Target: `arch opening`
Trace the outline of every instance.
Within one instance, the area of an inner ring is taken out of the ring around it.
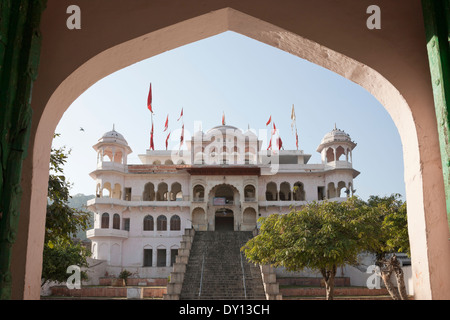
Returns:
[[[391,116],[399,131],[403,145],[403,153],[408,159],[405,163],[406,196],[408,204],[408,218],[417,230],[424,230],[421,234],[425,238],[412,247],[414,258],[421,262],[416,272],[423,271],[420,286],[427,286],[426,291],[431,292],[428,270],[428,259],[425,211],[432,212],[434,207],[439,210],[443,203],[433,204],[433,196],[423,191],[431,182],[425,178],[421,167],[422,157],[419,146],[416,124],[412,117],[412,111],[399,91],[379,73],[363,64],[311,41],[229,8],[188,20],[178,24],[171,29],[171,39],[177,39],[169,44],[170,49],[228,30],[235,31],[315,63],[341,75],[365,88],[381,102]],[[148,35],[134,39],[98,54],[77,69],[68,77],[61,84],[52,94],[37,125],[36,133],[32,137],[33,154],[32,169],[35,174],[30,178],[32,186],[29,206],[35,208],[30,219],[30,223],[37,221],[40,226],[45,216],[44,200],[45,196],[45,185],[48,175],[48,162],[41,160],[49,157],[53,132],[63,113],[78,96],[94,83],[105,76],[124,67],[159,53],[162,49],[150,45],[159,34],[156,30]],[[202,18],[208,21],[217,21],[212,25],[204,22],[204,27],[186,36],[185,25],[195,21],[196,25]],[[30,231],[27,251],[33,250],[42,252],[31,244],[36,243],[40,246],[42,236],[39,232]],[[26,268],[30,270],[40,265],[42,261],[38,259],[29,259]],[[30,290],[37,292],[39,279],[34,272],[34,279]],[[137,47],[144,48],[148,46],[152,49],[132,50]],[[162,46],[167,50],[167,44],[163,42]],[[211,20],[211,15],[218,19]]]
[[[232,210],[227,208],[222,208],[215,211],[215,231],[234,231],[234,215]]]

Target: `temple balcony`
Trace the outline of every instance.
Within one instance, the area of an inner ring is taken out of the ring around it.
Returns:
[[[129,235],[129,231],[125,230],[112,229],[108,228],[100,228],[102,229],[94,228],[96,229],[91,229],[86,231],[87,238],[106,237],[111,237],[118,238],[127,239]]]
[[[97,170],[112,170],[116,171],[125,172],[126,171],[127,165],[125,164],[114,162],[106,161],[102,161],[97,163]]]
[[[325,170],[340,169],[352,169],[352,163],[347,161],[334,161],[326,163],[325,168]]]
[[[87,206],[102,205],[114,205],[126,207],[190,207],[190,201],[150,201],[136,200],[130,201],[121,199],[106,197],[98,197],[93,199],[92,199],[87,202]]]

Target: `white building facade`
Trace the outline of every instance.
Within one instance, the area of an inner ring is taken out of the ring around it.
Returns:
[[[96,198],[88,201],[88,209],[94,213],[94,227],[86,233],[91,242],[93,258],[107,261],[108,274],[118,275],[124,268],[141,278],[164,278],[169,277],[185,228],[193,228],[200,231],[218,231],[223,230],[250,231],[257,228],[257,219],[274,213],[284,214],[309,202],[328,199],[340,201],[353,194],[354,186],[353,180],[360,174],[352,166],[353,149],[356,145],[347,133],[336,128],[324,136],[317,149],[321,156],[321,163],[309,164],[310,155],[300,150],[267,150],[262,148],[263,142],[250,130],[245,132],[232,126],[225,125],[215,127],[206,132],[201,131],[195,132],[191,140],[186,141],[187,150],[147,150],[145,154],[139,155],[142,164],[127,164],[127,157],[132,151],[124,137],[114,130],[105,133],[93,147],[97,152],[97,168],[90,175],[96,182]]]

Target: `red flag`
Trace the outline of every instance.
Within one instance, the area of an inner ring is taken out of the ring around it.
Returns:
[[[272,134],[273,136],[276,132],[276,127],[274,121],[273,124],[273,129]]]
[[[164,133],[168,128],[168,114],[167,116],[165,124],[165,127],[163,131]]]
[[[282,146],[282,142],[281,137],[278,137],[277,141],[278,149],[279,150],[281,150]]]
[[[269,141],[269,145],[267,149],[268,150],[272,148],[272,135],[271,138]]]
[[[152,106],[152,91],[151,82],[150,85],[149,91],[147,104],[148,108],[149,109],[151,113],[153,113]]]
[[[267,120],[266,126],[268,126],[271,122],[271,115],[268,121]]]
[[[180,116],[178,120],[176,121],[179,121],[183,116],[183,108],[182,108]]]
[[[223,112],[222,121],[222,125],[225,125],[225,115]]]
[[[150,149],[154,150],[154,144],[153,137],[154,131],[153,122],[152,125],[150,140]]]
[[[166,148],[167,151],[168,147],[168,141],[171,133],[170,131],[167,137],[165,142]]]
[[[184,125],[183,123],[182,130],[182,131],[180,139],[180,146],[183,144],[184,140]]]

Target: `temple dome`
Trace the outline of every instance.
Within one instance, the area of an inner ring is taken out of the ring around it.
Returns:
[[[112,130],[105,133],[98,141],[100,143],[116,143],[128,146],[128,144],[123,135],[116,131],[113,126],[113,128]]]
[[[208,130],[207,133],[208,133],[214,130],[218,130],[224,133],[226,133],[227,130],[239,130],[237,131],[242,132],[241,130],[236,127],[229,125],[218,125],[220,126],[216,126]]]
[[[318,146],[317,151],[320,152],[327,146],[329,146],[335,144],[344,144],[348,145],[353,149],[356,145],[356,143],[351,139],[350,135],[343,131],[343,130],[336,128],[336,124],[334,128],[334,129],[326,134],[321,141],[320,145]]]
[[[337,141],[341,142],[342,141],[346,141],[350,142],[352,141],[349,134],[346,133],[342,130],[338,129],[335,127],[334,129],[325,135],[321,142],[321,144],[333,142],[337,142]]]

